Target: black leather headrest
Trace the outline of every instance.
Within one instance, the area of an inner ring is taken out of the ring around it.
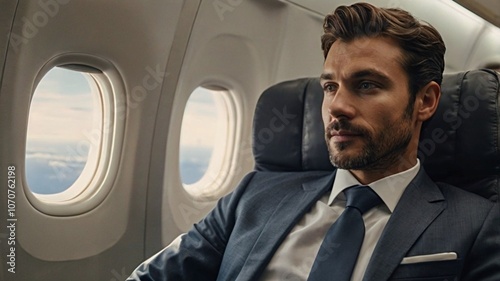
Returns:
[[[419,156],[428,174],[436,181],[446,182],[480,194],[493,200],[497,200],[499,191],[500,164],[499,97],[500,85],[498,72],[486,70],[476,70],[462,73],[445,75],[442,84],[442,97],[436,113],[431,119],[424,123],[420,141]],[[261,171],[289,171],[334,170],[329,160],[325,141],[321,110],[323,94],[318,78],[303,78],[277,84],[266,90],[261,96],[257,104],[254,120],[253,143],[253,150],[256,164],[255,169]]]
[[[321,115],[321,105],[323,98],[323,92],[318,78],[304,78],[280,83],[269,88],[260,97],[255,110],[253,133],[253,149],[256,166],[256,170],[271,171],[292,171],[335,170],[329,160],[324,134],[323,122]]]
[[[442,84],[442,93],[440,103],[436,112],[432,118],[424,123],[420,140],[419,157],[423,162],[427,173],[436,181],[446,182],[497,201],[499,192],[500,160],[499,141],[500,143],[499,108],[500,79],[498,73],[491,70],[476,70],[454,74],[445,75]]]

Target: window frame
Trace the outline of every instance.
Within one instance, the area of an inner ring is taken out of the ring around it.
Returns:
[[[52,69],[56,67],[61,67],[82,72],[89,75],[89,79],[94,81],[100,93],[102,110],[101,131],[101,139],[98,146],[94,147],[97,151],[92,156],[89,150],[89,157],[93,157],[96,164],[95,168],[84,166],[82,173],[70,187],[61,193],[53,194],[37,194],[32,192],[25,176],[23,180],[24,193],[31,205],[45,214],[55,216],[69,216],[80,215],[93,209],[103,202],[110,190],[117,173],[123,139],[125,120],[124,112],[119,109],[126,109],[124,93],[124,84],[118,71],[109,61],[90,55],[78,53],[70,53],[55,57],[44,65],[38,73],[30,94],[33,95],[42,78]]]
[[[203,200],[212,201],[217,199],[226,194],[231,187],[230,183],[234,176],[237,156],[237,144],[239,143],[241,132],[241,102],[239,97],[235,91],[226,86],[221,85],[222,83],[213,82],[199,85],[190,92],[184,105],[184,108],[182,112],[180,130],[182,130],[184,115],[184,111],[192,94],[197,88],[202,87],[211,92],[212,92],[216,108],[222,107],[225,108],[226,117],[221,117],[227,119],[226,135],[218,134],[211,155],[206,171],[203,175],[197,182],[190,184],[182,183],[181,172],[179,168],[179,178],[183,188],[191,197],[197,200]],[[179,150],[181,145],[179,133]],[[214,157],[214,155],[223,155],[220,157]],[[178,163],[180,167],[180,157]]]

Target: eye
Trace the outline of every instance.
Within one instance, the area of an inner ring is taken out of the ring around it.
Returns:
[[[330,93],[335,91],[336,90],[336,86],[334,84],[328,83],[324,85],[323,88],[324,92],[326,93]]]
[[[376,86],[373,83],[369,82],[362,82],[359,84],[359,88],[363,90],[366,90],[374,88]]]
[[[365,81],[363,82],[361,82],[358,87],[361,90],[369,90],[373,89],[377,87],[377,85],[371,82]]]

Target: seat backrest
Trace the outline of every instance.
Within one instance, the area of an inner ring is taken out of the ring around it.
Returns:
[[[448,183],[481,195],[493,201],[497,201],[500,190],[500,140],[499,109],[500,78],[498,73],[484,69],[445,75],[442,84],[442,95],[437,111],[432,118],[424,123],[420,139],[419,156],[424,167],[433,180]],[[255,161],[255,169],[259,171],[331,171],[335,169],[330,163],[324,135],[323,123],[321,116],[321,106],[323,94],[318,78],[303,78],[280,83],[269,88],[261,95],[256,107],[253,130],[253,149]]]

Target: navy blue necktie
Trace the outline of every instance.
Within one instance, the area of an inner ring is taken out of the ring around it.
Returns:
[[[307,280],[310,281],[322,281],[326,280],[343,281],[349,281],[351,277],[364,238],[365,230],[362,214],[383,202],[380,198],[370,187],[357,185],[349,188],[344,191],[347,200],[346,204],[346,208],[336,222],[331,226],[326,235],[319,250]]]

